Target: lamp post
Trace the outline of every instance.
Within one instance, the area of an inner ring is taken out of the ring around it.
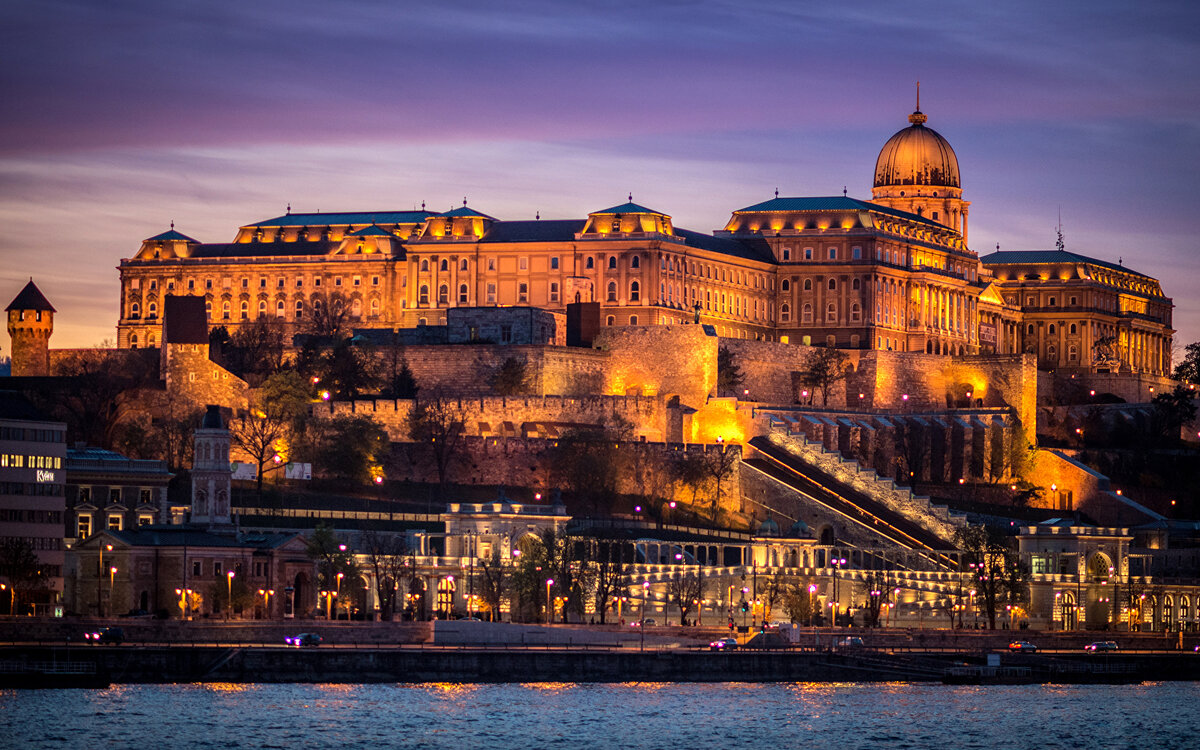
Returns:
[[[235,576],[235,572],[231,570],[226,572],[227,582],[227,608],[226,619],[230,619],[232,614],[232,582]]]
[[[834,600],[833,607],[834,611],[832,624],[836,627],[838,623],[837,619],[840,612],[840,595],[839,588],[838,573],[843,565],[847,563],[846,558],[833,558],[829,563],[834,566],[833,580],[834,584]]]
[[[548,578],[545,583],[546,587],[546,592],[547,624],[548,625],[552,624],[553,609],[550,596],[551,596],[551,588],[554,583],[553,578]]]
[[[8,589],[10,596],[10,615],[15,617],[15,587],[6,584],[0,583],[0,590]]]
[[[646,601],[648,593],[649,582],[644,580],[642,586],[642,599],[639,628],[640,636],[640,645],[639,650],[644,650],[645,618]]]
[[[809,626],[813,626],[814,604],[814,599],[817,588],[816,583],[808,585],[808,591],[810,600],[809,603]]]
[[[339,600],[339,609],[341,605],[340,591],[342,580],[344,577],[344,573],[340,572],[336,574],[337,586],[335,595]],[[340,615],[339,618],[334,619],[340,619]]]
[[[270,619],[269,600],[270,596],[274,594],[274,590],[269,590],[259,589],[258,594],[264,597],[264,619]]]
[[[101,576],[104,569],[104,562],[103,558],[105,550],[112,551],[113,547],[111,544],[99,546],[99,560],[97,582],[97,604],[98,616],[103,617],[104,615],[102,603],[101,582]]]

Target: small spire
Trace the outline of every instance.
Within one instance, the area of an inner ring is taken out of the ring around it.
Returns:
[[[628,202],[632,203],[633,201],[632,194],[631,190],[628,195]]]
[[[540,210],[535,212],[535,220],[536,220],[540,221]]]
[[[426,207],[426,204],[424,200],[421,203],[421,211],[425,211]]]
[[[175,224],[174,226],[173,218],[170,222],[170,229],[173,230],[174,230]]]
[[[1123,259],[1120,255],[1118,259],[1118,265],[1122,265],[1123,267]]]
[[[916,83],[916,111],[919,112],[920,110],[920,83],[918,80]]]
[[[918,80],[917,85],[917,94],[916,109],[908,118],[909,122],[914,125],[922,125],[927,121],[927,117],[921,112],[920,105],[920,84]]]
[[[844,185],[843,188],[843,197],[847,197],[848,193],[847,188],[848,187]]]
[[[775,188],[774,193],[774,197],[777,199],[779,196],[779,189],[777,188]]]
[[[1000,244],[998,241],[996,244],[996,251],[999,251],[1000,249]]]
[[[467,200],[466,196],[464,196],[463,201],[463,207],[466,207],[467,205]]]
[[[291,209],[290,202],[289,202],[286,207],[286,214],[290,216]]]

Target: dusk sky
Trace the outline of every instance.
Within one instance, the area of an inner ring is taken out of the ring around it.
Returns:
[[[117,263],[170,224],[202,242],[229,242],[240,225],[283,214],[288,203],[297,212],[451,208],[467,197],[472,207],[501,219],[574,218],[633,198],[674,218],[675,225],[703,232],[721,228],[732,211],[779,194],[869,197],[875,159],[887,138],[906,125],[919,79],[922,111],[958,153],[974,251],[1053,249],[1060,210],[1067,249],[1125,265],[1158,278],[1175,304],[1176,347],[1200,339],[1200,255],[1192,222],[1200,205],[1200,4],[1185,2],[777,2],[749,0],[607,2],[363,1],[8,0],[0,5],[0,291],[6,305],[31,275],[58,310],[52,347],[90,346],[115,337],[118,303]]]

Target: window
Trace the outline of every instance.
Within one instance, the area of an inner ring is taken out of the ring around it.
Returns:
[[[518,263],[519,270],[528,270],[528,257],[520,257]]]
[[[189,279],[187,283],[187,287],[189,292],[194,291],[195,285],[195,283],[193,279]]]
[[[791,261],[791,248],[784,248],[782,252],[782,261]]]
[[[617,286],[615,281],[610,281],[607,286],[607,291],[606,302],[617,302]]]
[[[458,302],[461,304],[466,304],[469,300],[469,290],[467,284],[460,284],[458,292]]]
[[[933,211],[931,215],[932,220],[937,221],[939,220],[939,212],[935,211]]]
[[[1070,306],[1073,306],[1072,307],[1077,305],[1077,297],[1073,296],[1071,297],[1070,298]]]
[[[372,299],[370,303],[370,315],[373,317],[378,316],[380,309],[380,301],[377,299]]]
[[[139,303],[135,302],[130,305],[130,318],[136,319],[140,317],[140,308]]]
[[[861,284],[860,279],[855,278],[852,282],[852,290],[857,291],[861,290]]]
[[[297,277],[295,286],[298,290],[303,288],[303,278],[301,277]]]
[[[630,265],[631,269],[640,269],[640,256],[634,255],[630,261]]]
[[[851,321],[856,322],[861,321],[861,307],[858,303],[854,303],[851,307],[850,317]]]
[[[464,272],[468,271],[468,259],[462,259],[460,263],[460,271]]]
[[[630,291],[629,298],[631,302],[636,302],[640,301],[640,286],[638,281],[632,281],[630,285]]]
[[[260,300],[258,306],[258,315],[263,318],[266,314],[266,308],[267,304],[266,300]]]
[[[790,322],[790,307],[786,302],[780,306],[780,321],[784,323]]]
[[[294,316],[296,320],[301,320],[303,317],[303,300],[297,300],[295,304],[295,311]]]
[[[85,538],[91,534],[92,518],[90,514],[79,514],[77,517],[77,538]]]
[[[1077,333],[1077,325],[1075,324],[1071,324],[1069,329],[1069,333],[1072,335],[1076,335]]]
[[[440,263],[440,268],[439,266],[441,272],[448,272],[448,259],[442,259]]]
[[[265,277],[260,277],[260,289],[265,289],[267,285]]]
[[[802,323],[812,323],[813,319],[813,310],[811,304],[805,303],[802,308]]]
[[[512,335],[512,326],[507,324],[500,326],[500,343],[505,344],[512,343],[513,338]]]
[[[215,577],[219,577],[223,575],[223,565],[221,561],[214,561],[213,566],[213,574]]]
[[[285,278],[279,277],[277,280],[277,288],[282,290],[285,286]],[[357,276],[356,278],[356,285],[357,283]]]
[[[429,302],[429,286],[422,284],[419,289],[418,296],[418,304],[423,305],[427,305]]]
[[[496,284],[493,282],[489,282],[486,288],[487,304],[496,304]]]
[[[861,259],[862,255],[862,248],[858,246],[852,247],[852,258],[856,260]]]
[[[787,279],[782,280],[780,288],[782,292],[790,292],[790,283]]]
[[[276,317],[281,318],[285,317],[285,302],[282,300],[278,300],[276,308]]]
[[[438,305],[447,305],[449,298],[449,290],[447,285],[443,284],[439,286],[438,293]]]
[[[594,269],[594,259],[590,256],[585,259],[585,268],[589,270]]]
[[[202,577],[202,565],[201,561],[194,560],[192,566],[192,573],[191,573],[193,577]]]
[[[129,339],[130,347],[134,349],[138,348],[138,338],[137,334],[132,334]]]
[[[616,256],[609,256],[608,261],[608,266],[607,264],[608,269],[613,270],[617,269],[617,261]]]
[[[1049,306],[1056,306],[1056,297],[1052,296],[1050,297],[1049,298]]]
[[[634,315],[631,315],[629,321],[629,326],[634,326],[638,325],[638,316]]]
[[[558,282],[551,282],[549,286],[549,302],[559,302],[559,286]]]
[[[1076,346],[1072,345],[1068,347],[1068,362],[1076,362],[1078,359],[1078,350]]]
[[[559,270],[559,258],[556,256],[550,258],[550,270]]]
[[[1054,324],[1050,324],[1048,327],[1048,335],[1052,335],[1051,336],[1056,334],[1056,328]]]
[[[606,319],[606,326],[615,326],[615,316],[609,315]]]
[[[802,289],[805,291],[812,291],[812,279],[805,279],[803,282]]]
[[[119,514],[113,513],[115,514],[109,514],[107,520],[107,529],[115,531],[121,531],[123,527],[123,517]]]
[[[804,260],[813,260],[813,248],[807,246],[804,250]]]
[[[528,284],[524,282],[520,282],[518,286],[518,302],[528,302]]]
[[[223,320],[229,320],[231,315],[230,302],[225,300],[222,304],[222,316]]]
[[[826,313],[826,322],[830,323],[832,322],[836,322],[837,318],[837,311],[836,304],[832,302],[827,304]]]
[[[828,289],[832,291],[836,290],[836,280],[831,277],[828,281]]]
[[[334,278],[334,287],[338,287],[342,286],[342,278],[341,276],[337,276],[335,277]]]
[[[494,258],[488,258],[487,270],[490,272],[494,272],[496,269],[496,263]]]
[[[151,319],[157,319],[157,308],[156,303],[152,302],[148,304],[148,317]]]
[[[322,278],[320,277],[314,277],[313,283],[314,287],[320,287],[322,284]]]
[[[419,267],[420,272],[428,272],[430,268],[428,259],[421,259]]]
[[[828,260],[837,260],[837,247],[829,247],[828,250]]]

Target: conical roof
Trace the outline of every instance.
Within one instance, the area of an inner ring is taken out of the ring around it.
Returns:
[[[14,310],[35,310],[57,312],[31,279],[5,310],[7,311]]]

